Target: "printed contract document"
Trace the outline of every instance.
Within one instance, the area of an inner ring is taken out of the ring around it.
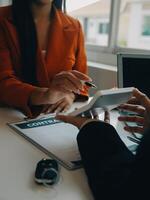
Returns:
[[[69,169],[73,169],[78,168],[81,166],[80,157],[79,153],[76,139],[78,132],[78,128],[70,124],[62,122],[49,115],[44,116],[44,117],[37,119],[7,124],[17,132],[17,133],[21,135],[38,148],[44,152],[49,156],[57,160],[65,167]]]

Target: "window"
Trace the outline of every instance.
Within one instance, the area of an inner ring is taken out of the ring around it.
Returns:
[[[0,0],[0,6],[3,6],[10,5],[12,1],[10,0]]]
[[[101,23],[103,22],[99,23],[99,34],[108,34],[109,32],[109,24],[107,23]]]
[[[121,47],[133,48],[140,49],[150,49],[150,1],[142,0],[122,0],[121,3],[120,9],[119,32],[118,43],[117,45]],[[149,38],[149,42],[148,40],[145,41],[143,37],[143,36]]]
[[[144,16],[143,19],[142,34],[142,36],[150,37],[150,14],[149,16]]]
[[[115,54],[119,52],[138,53],[145,53],[150,54],[150,0],[67,0],[67,9],[68,13],[74,17],[79,19],[83,27],[85,37],[88,59],[93,61],[100,62],[107,64],[114,63],[116,66],[116,58]]]
[[[111,1],[112,0],[67,0],[67,9],[70,15],[71,15],[80,20],[83,27],[84,32],[86,41],[87,44],[103,46],[108,46],[108,39],[109,35],[108,28],[110,19]]]

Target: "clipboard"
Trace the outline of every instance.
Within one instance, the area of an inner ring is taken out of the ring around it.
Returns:
[[[20,122],[7,123],[7,125],[15,131],[15,132],[23,137],[32,144],[47,155],[52,158],[57,160],[62,166],[69,170],[73,170],[78,169],[82,167],[81,157],[79,152],[77,143],[76,138],[79,131],[78,128],[68,123],[65,123],[56,119],[55,119],[54,115],[44,115],[46,116],[35,119],[19,121]]]

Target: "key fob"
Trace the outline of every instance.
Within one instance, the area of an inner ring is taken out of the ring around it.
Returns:
[[[59,179],[59,166],[57,161],[53,159],[42,159],[42,160],[38,162],[36,167],[35,174],[35,182],[39,184],[45,184],[52,185],[57,183]]]

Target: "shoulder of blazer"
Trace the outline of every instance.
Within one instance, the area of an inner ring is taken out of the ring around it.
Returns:
[[[12,23],[12,7],[11,6],[7,6],[5,7],[0,7],[0,22],[3,23],[4,21],[8,21]]]
[[[60,17],[62,21],[65,21],[63,22],[71,25],[76,29],[79,30],[81,26],[79,20],[74,18],[69,15],[62,12],[61,10],[57,10],[57,12]]]
[[[12,15],[12,9],[11,11],[12,7],[10,6],[6,6],[4,7],[0,7],[0,18],[4,18],[9,17]]]
[[[10,32],[10,30],[14,32],[15,28],[15,25],[14,25],[12,17],[8,16],[10,17],[0,18],[0,29],[5,30],[9,30]]]

